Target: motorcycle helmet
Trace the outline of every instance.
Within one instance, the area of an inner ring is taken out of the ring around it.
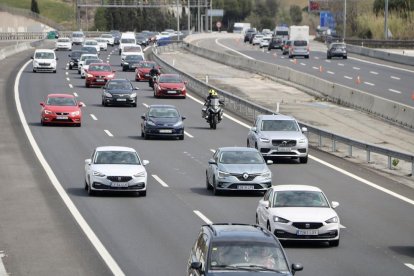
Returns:
[[[216,89],[210,89],[209,92],[210,96],[217,96],[218,95],[216,91],[214,90]]]

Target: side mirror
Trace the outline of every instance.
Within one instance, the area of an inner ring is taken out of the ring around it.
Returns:
[[[305,127],[302,127],[301,131],[302,129],[302,132],[307,132],[309,130]]]
[[[188,84],[188,81],[184,81],[184,84]]]
[[[273,164],[273,160],[268,160],[265,162],[269,165]]]
[[[33,55],[32,57],[31,55],[31,59],[34,59]]]
[[[261,204],[264,208],[268,209],[270,206],[270,202],[268,201],[261,200],[260,202],[260,206]]]
[[[187,118],[184,116],[181,117],[183,121],[184,120]]]
[[[252,127],[249,129],[253,132],[256,132],[257,130],[257,128],[256,127]]]
[[[83,102],[79,102],[78,105],[80,107],[84,107],[85,105]]]
[[[141,117],[144,121],[146,118],[146,116],[145,115],[141,115]]]
[[[91,163],[91,159],[86,159],[85,162],[86,165],[90,165]]]
[[[338,207],[339,206],[339,202],[333,201],[331,203],[332,208],[334,209]]]
[[[45,103],[44,102],[40,102],[40,106],[44,107],[45,105]]]
[[[201,270],[202,266],[202,263],[200,262],[192,262],[190,266],[191,268],[192,269],[197,270]]]
[[[88,69],[84,69],[84,72],[87,73],[88,71]]]
[[[115,71],[117,70],[112,70],[113,73],[117,72]]]
[[[139,90],[139,88],[137,87],[132,88],[135,90]]]
[[[292,269],[293,274],[295,274],[296,271],[302,271],[303,269],[303,265],[299,263],[293,263],[291,267]]]
[[[60,58],[56,57],[55,60],[58,60]]]
[[[211,165],[217,165],[216,161],[213,159],[211,159],[207,162]]]
[[[143,160],[142,163],[143,166],[145,166],[149,164],[149,161],[147,160]]]

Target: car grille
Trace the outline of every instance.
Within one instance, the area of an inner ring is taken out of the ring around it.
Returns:
[[[324,225],[321,223],[302,222],[295,222],[291,225],[299,229],[318,229]]]
[[[39,63],[40,66],[49,66],[52,64],[48,63]]]
[[[107,179],[113,182],[127,182],[131,180],[133,178],[129,176],[107,176]]]
[[[238,190],[238,186],[241,185],[247,185],[252,186],[255,188],[252,190],[261,190],[265,188],[262,185],[258,184],[250,184],[250,183],[248,184],[234,183],[230,185],[226,188],[229,189],[233,189]],[[250,190],[245,190],[248,191]]]
[[[291,147],[296,146],[296,140],[283,140],[277,139],[279,140],[272,140],[272,145],[274,146]]]
[[[57,116],[58,115],[65,115],[66,116],[70,114],[67,112],[55,112]]]
[[[231,175],[236,177],[239,181],[251,181],[255,179],[256,177],[257,176],[261,174],[249,174],[247,179],[246,180],[243,176],[243,174],[231,174]]]

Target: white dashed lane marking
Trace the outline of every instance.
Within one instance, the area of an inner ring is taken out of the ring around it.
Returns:
[[[375,84],[368,82],[363,82],[366,84],[371,86],[375,86]]]
[[[194,136],[185,131],[184,130],[184,134],[190,138],[194,138]]]
[[[360,68],[358,67],[351,67],[355,70],[360,70]]]
[[[64,74],[68,75],[70,73],[67,72]]]
[[[66,78],[67,81],[70,81],[70,78]]]
[[[169,187],[165,182],[156,175],[152,175],[152,177],[164,187]]]
[[[146,107],[147,108],[148,108],[148,104],[144,103],[141,104]]]
[[[96,116],[94,114],[90,114],[91,118],[96,121],[97,120],[98,120]]]
[[[348,76],[344,76],[344,78],[352,80],[353,78]]]
[[[389,91],[394,93],[401,94],[401,92],[397,90],[391,89],[389,89]]]
[[[338,63],[338,66],[344,66],[344,64],[340,63]]]
[[[78,94],[75,92],[73,92],[73,95],[76,97],[78,97]]]
[[[113,134],[108,130],[104,130],[104,131],[109,137],[113,137]]]
[[[300,65],[305,66],[307,65],[304,63],[300,63]]]
[[[374,71],[370,71],[371,74],[378,75],[379,73]]]
[[[73,85],[72,84],[68,84],[70,88],[73,88]]]
[[[327,71],[328,74],[334,75],[335,73],[331,71]]]
[[[319,70],[319,68],[315,66],[311,67],[316,70]]]
[[[409,263],[407,263],[403,264],[408,267],[413,270],[414,270],[414,265]]]
[[[400,78],[399,77],[391,76],[391,78],[396,80],[400,80]]]
[[[207,224],[212,224],[212,221],[210,220],[199,211],[197,210],[192,211]]]

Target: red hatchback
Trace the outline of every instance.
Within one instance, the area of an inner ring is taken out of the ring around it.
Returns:
[[[161,74],[157,79],[155,83],[154,84],[154,97],[166,96],[171,97],[177,97],[186,98],[186,84],[187,82],[182,80],[182,78],[177,74]]]
[[[156,66],[158,69],[161,69],[157,66],[156,65],[156,63],[152,61],[142,61],[140,62],[139,62],[135,70],[135,81],[147,81],[150,79],[150,75],[149,73],[153,67],[154,66]]]
[[[41,115],[41,125],[54,124],[72,124],[80,127],[82,118],[81,107],[85,105],[81,102],[77,102],[75,96],[70,94],[48,94],[46,102],[41,102],[40,105],[42,106]]]
[[[107,83],[106,82],[114,78],[115,74],[115,71],[111,68],[110,64],[104,63],[91,63],[88,69],[84,72],[86,73],[85,78],[85,85],[86,87],[95,86],[103,86]]]

